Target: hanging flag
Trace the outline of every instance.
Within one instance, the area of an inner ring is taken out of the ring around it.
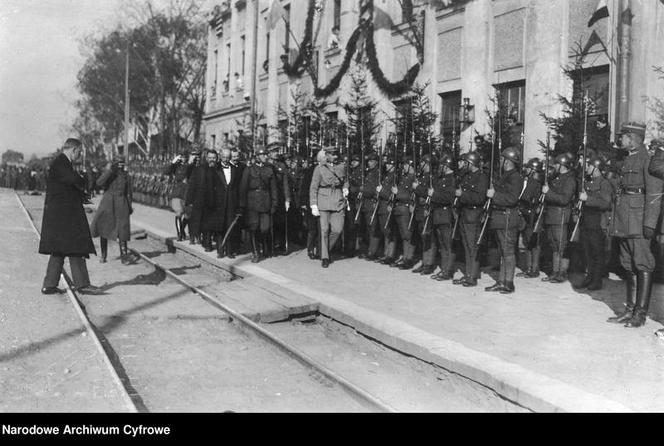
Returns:
[[[598,44],[601,44],[605,51],[607,51],[606,50],[603,43],[601,39],[595,30],[593,30],[581,53],[585,55],[594,46]]]
[[[593,14],[588,22],[588,27],[593,26],[598,20],[609,17],[609,13],[607,4],[607,0],[599,0],[598,4]]]
[[[286,12],[281,4],[280,0],[272,0],[269,10],[267,19],[266,24],[268,29],[274,29],[278,23],[280,19],[285,18]]]

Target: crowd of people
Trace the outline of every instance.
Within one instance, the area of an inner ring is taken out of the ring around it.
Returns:
[[[44,191],[46,186],[46,173],[44,169],[32,168],[25,166],[10,164],[4,164],[0,166],[0,187],[23,191],[28,191],[32,192],[39,191]]]

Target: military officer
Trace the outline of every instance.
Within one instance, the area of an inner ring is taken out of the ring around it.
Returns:
[[[265,149],[259,149],[256,153],[256,162],[243,170],[240,186],[240,209],[245,218],[246,227],[249,231],[252,249],[252,262],[256,263],[263,259],[270,250],[268,246],[269,235],[272,223],[272,218],[276,210],[278,197],[277,185],[273,169],[267,165],[267,153]]]
[[[465,256],[465,275],[460,279],[454,279],[453,283],[462,285],[466,287],[476,287],[480,274],[480,268],[477,242],[480,230],[480,221],[488,187],[488,177],[481,169],[480,157],[477,152],[472,151],[463,154],[461,158],[462,168],[466,171],[455,192],[455,196],[459,197],[459,202],[461,207],[460,222],[461,233]]]
[[[538,277],[540,272],[539,268],[540,246],[539,235],[534,233],[534,229],[538,215],[538,206],[541,194],[543,165],[539,158],[532,158],[526,164],[524,171],[525,175],[523,187],[519,199],[519,207],[521,214],[525,220],[525,224],[521,232],[522,239],[525,250],[525,259],[526,267],[524,271],[516,274],[517,277],[532,278]]]
[[[620,180],[618,193],[616,194],[609,233],[618,239],[621,266],[626,270],[626,310],[614,317],[609,318],[608,322],[625,323],[625,327],[639,327],[644,325],[650,301],[653,273],[655,266],[655,259],[650,248],[650,240],[654,237],[661,206],[662,180],[648,172],[652,157],[643,143],[646,129],[644,123],[628,122],[621,126],[621,146],[629,152],[620,169]],[[636,290],[634,290],[634,276],[636,272]]]
[[[568,232],[568,225],[571,214],[572,202],[576,193],[577,187],[575,173],[572,169],[574,165],[574,157],[569,152],[556,156],[554,165],[555,175],[549,184],[542,187],[542,192],[545,196],[544,202],[546,206],[544,218],[544,227],[547,238],[552,250],[552,274],[541,280],[553,283],[564,283],[567,279],[567,272],[570,260],[563,257],[565,250],[569,241]]]
[[[287,233],[286,228],[286,220],[291,201],[291,196],[288,175],[288,170],[279,152],[282,147],[281,143],[273,142],[268,147],[269,154],[268,165],[272,167],[276,181],[278,197],[274,214],[272,220],[274,239],[270,241],[270,247],[279,250],[285,250]]]
[[[326,157],[325,161],[317,166],[314,170],[310,187],[310,204],[313,216],[320,216],[321,248],[321,266],[326,269],[330,263],[329,253],[337,241],[343,229],[344,219],[347,206],[348,189],[349,185],[344,164],[338,162],[338,149],[333,146],[329,146],[324,149]]]
[[[440,254],[440,271],[436,274],[431,276],[431,279],[443,281],[452,279],[455,256],[452,246],[452,234],[455,217],[453,214],[453,204],[457,187],[453,158],[449,153],[444,153],[440,159],[440,166],[438,175],[434,177],[433,188],[428,190],[428,194],[431,198],[431,202],[432,222]]]
[[[587,273],[584,279],[576,288],[586,288],[591,291],[602,289],[603,270],[605,255],[605,233],[607,221],[606,214],[611,208],[613,197],[613,189],[609,181],[604,178],[602,172],[604,161],[596,155],[586,161],[585,174],[590,178],[585,183],[585,190],[579,194],[579,199],[584,203],[580,221],[581,239],[587,265]]]

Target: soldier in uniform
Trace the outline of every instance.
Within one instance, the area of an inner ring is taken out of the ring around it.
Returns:
[[[448,153],[444,153],[440,159],[440,167],[439,174],[434,178],[433,187],[428,190],[428,194],[430,197],[432,217],[431,218],[440,254],[440,271],[436,274],[431,276],[431,279],[441,281],[452,280],[455,257],[452,247],[453,243],[452,236],[453,227],[455,219],[453,212],[453,206],[457,184],[454,168],[454,162],[452,156]]]
[[[653,273],[655,266],[655,260],[650,247],[650,241],[654,236],[660,212],[662,189],[663,185],[662,180],[648,172],[652,157],[643,143],[646,129],[644,124],[629,121],[621,126],[621,144],[624,149],[628,150],[628,154],[621,167],[619,189],[614,202],[613,214],[610,227],[610,234],[618,238],[621,265],[626,270],[626,307],[624,312],[607,320],[616,323],[625,323],[625,327],[639,327],[644,325],[650,301]],[[636,290],[634,290],[634,273],[636,273]]]
[[[518,207],[519,197],[523,184],[523,180],[519,172],[519,167],[521,163],[520,151],[512,146],[503,150],[501,154],[503,174],[496,183],[487,190],[486,196],[492,200],[492,205],[489,225],[489,229],[495,231],[501,258],[499,277],[495,284],[485,288],[485,291],[495,291],[505,294],[513,293],[515,289],[513,282],[516,264],[516,246],[518,233],[522,220]]]
[[[266,164],[267,158],[267,153],[265,149],[259,149],[256,153],[256,162],[243,170],[240,186],[240,211],[245,218],[245,224],[250,234],[252,253],[252,262],[256,263],[263,259],[268,251],[268,239],[272,223],[272,217],[276,210],[278,195],[276,180],[273,169]]]
[[[187,153],[184,152],[177,155],[165,169],[164,174],[170,176],[173,184],[170,196],[170,205],[175,214],[175,225],[178,242],[186,238],[186,233],[185,229],[187,225],[187,219],[185,213],[184,201],[186,196],[187,181],[192,169],[190,164],[187,161]]]
[[[575,173],[572,169],[574,165],[574,157],[569,152],[556,156],[554,166],[556,174],[549,184],[542,186],[542,193],[546,195],[544,201],[546,206],[544,218],[544,228],[552,253],[552,273],[541,280],[556,283],[564,283],[567,279],[567,272],[569,265],[569,259],[563,257],[569,240],[568,231],[568,225],[571,214],[572,203],[577,187]]]
[[[521,235],[525,251],[525,259],[526,267],[524,271],[516,274],[517,277],[532,278],[538,277],[540,272],[539,268],[540,246],[539,235],[534,233],[534,229],[538,216],[538,205],[541,194],[542,184],[542,175],[543,169],[542,162],[537,158],[532,158],[526,164],[524,171],[525,175],[524,182],[519,199],[519,207],[521,214],[525,220],[525,225],[521,231]]]
[[[431,206],[429,191],[433,185],[432,171],[437,168],[437,160],[431,157],[427,154],[422,157],[420,165],[420,176],[413,183],[416,198],[416,202],[414,220],[416,228],[420,236],[422,247],[422,262],[421,266],[412,270],[413,273],[419,273],[422,275],[431,275],[436,268],[435,262],[436,248],[435,239],[433,234],[431,217],[427,223],[427,214],[430,212]],[[424,227],[426,222],[427,228]]]
[[[604,178],[602,172],[604,161],[596,155],[589,159],[585,166],[585,174],[589,175],[589,180],[585,182],[585,190],[580,193],[579,198],[584,204],[579,224],[581,232],[580,236],[587,264],[587,273],[584,279],[576,288],[586,288],[591,291],[601,289],[605,255],[605,248],[606,212],[611,209],[613,198],[613,189],[609,181]]]
[[[273,170],[277,186],[277,192],[278,196],[275,211],[272,220],[272,229],[274,239],[270,241],[270,247],[280,251],[285,251],[286,245],[286,220],[291,201],[291,196],[288,178],[288,169],[279,154],[281,148],[281,144],[277,142],[273,142],[268,147],[269,155],[268,164]]]
[[[313,216],[320,216],[321,246],[321,266],[326,269],[330,263],[329,253],[334,247],[343,229],[345,213],[347,206],[348,189],[349,185],[344,164],[338,162],[338,149],[333,146],[329,146],[324,149],[326,157],[325,161],[317,166],[314,170],[310,187],[310,204]]]
[[[412,229],[408,228],[410,220],[414,190],[413,186],[416,178],[415,169],[410,158],[404,157],[402,165],[402,170],[401,175],[396,184],[391,187],[391,191],[395,198],[393,208],[394,221],[397,227],[402,243],[402,255],[401,259],[389,265],[392,267],[397,267],[402,270],[411,269],[414,265],[415,246],[412,241]]]
[[[312,161],[311,165],[307,166],[304,170],[299,188],[299,199],[302,215],[302,221],[306,231],[306,242],[307,252],[310,259],[320,259],[320,237],[319,233],[320,229],[319,217],[313,215],[311,210],[309,198],[310,192],[310,187],[314,171],[317,165],[325,161],[325,153],[321,149]]]
[[[368,242],[368,248],[366,254],[360,254],[358,258],[363,258],[369,261],[375,261],[378,257],[378,250],[380,246],[380,236],[381,232],[377,215],[378,197],[377,188],[379,181],[379,168],[378,164],[379,158],[375,152],[371,152],[367,157],[367,169],[365,175],[364,186],[360,192],[363,203],[360,216],[364,228],[365,238]]]
[[[480,268],[477,242],[480,230],[479,226],[488,187],[488,176],[481,170],[480,157],[477,152],[472,151],[463,154],[461,158],[462,166],[466,171],[455,192],[455,196],[459,197],[459,202],[461,207],[460,220],[460,227],[465,256],[465,273],[462,278],[453,280],[453,284],[460,284],[466,287],[476,287],[480,274]]]
[[[346,216],[344,224],[344,229],[343,233],[345,249],[345,256],[350,257],[354,256],[359,239],[361,220],[358,215],[357,223],[355,219],[358,207],[361,201],[360,193],[362,188],[362,179],[363,175],[360,155],[356,154],[351,157],[350,166],[348,172],[349,190],[348,203],[351,209]]]
[[[393,219],[390,215],[394,202],[393,198],[392,187],[396,182],[396,170],[394,160],[388,156],[384,163],[385,171],[381,183],[376,188],[378,195],[378,207],[377,212],[379,228],[383,233],[384,245],[384,255],[375,261],[389,265],[396,261],[396,232]]]
[[[654,152],[652,155],[648,171],[650,175],[654,176],[664,181],[664,140],[660,139],[653,139],[650,145]],[[659,235],[664,234],[664,218],[661,218],[664,214],[660,214],[659,227],[657,231]],[[656,331],[656,335],[661,338],[664,338],[664,328]],[[662,200],[661,208],[664,209],[664,200]],[[660,258],[660,262],[664,259]]]

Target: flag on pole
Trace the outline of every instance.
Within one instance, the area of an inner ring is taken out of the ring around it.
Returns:
[[[609,12],[607,4],[607,0],[599,0],[598,4],[593,14],[588,22],[588,27],[592,27],[598,20],[609,17]]]
[[[271,0],[271,4],[270,6],[266,23],[268,29],[274,29],[277,25],[280,19],[285,18],[286,11],[281,4],[280,0]]]

